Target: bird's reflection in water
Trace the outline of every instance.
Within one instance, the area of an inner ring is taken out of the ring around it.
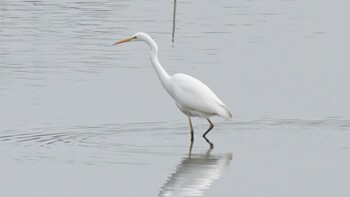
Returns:
[[[178,196],[202,196],[205,190],[211,186],[214,181],[218,179],[229,164],[232,158],[232,153],[222,154],[211,154],[212,148],[209,149],[206,153],[200,154],[192,154],[192,144],[191,144],[189,153],[186,157],[182,159],[181,163],[176,168],[175,172],[170,175],[167,180],[161,188],[158,197]]]

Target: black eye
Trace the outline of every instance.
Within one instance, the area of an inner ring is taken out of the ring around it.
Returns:
[[[137,36],[134,36],[133,39],[137,39]]]

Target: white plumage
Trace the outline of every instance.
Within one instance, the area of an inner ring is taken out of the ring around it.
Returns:
[[[142,32],[139,32],[127,38],[117,42],[114,44],[118,44],[131,41],[144,41],[149,45],[150,49],[150,58],[154,68],[163,86],[170,95],[171,95],[179,109],[186,115],[188,116],[191,132],[191,142],[195,141],[194,140],[193,135],[193,128],[191,120],[191,117],[196,116],[202,117],[207,119],[210,124],[209,128],[203,135],[207,142],[213,147],[213,145],[205,136],[214,126],[209,119],[210,115],[211,116],[217,115],[230,120],[232,116],[229,110],[221,100],[214,94],[212,90],[203,83],[197,79],[185,74],[176,74],[170,77],[168,74],[160,64],[157,57],[158,51],[158,47],[154,40],[148,35]]]
[[[176,74],[171,77],[172,94],[171,94],[180,110],[188,116],[197,116],[207,118],[214,115],[218,115],[224,118],[229,119],[233,117],[222,101],[203,83],[195,78],[185,74]]]

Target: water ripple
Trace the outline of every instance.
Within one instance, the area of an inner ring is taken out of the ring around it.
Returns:
[[[177,135],[178,131],[182,130],[184,125],[180,125],[161,122],[150,122],[148,123],[110,124],[106,124],[95,126],[77,126],[65,128],[33,128],[26,131],[11,130],[3,131],[0,135],[0,146],[16,152],[13,154],[8,153],[10,158],[15,156],[14,160],[25,162],[31,160],[41,160],[48,158],[56,162],[62,162],[66,163],[77,162],[85,163],[90,165],[95,164],[124,164],[147,165],[153,161],[148,162],[144,161],[140,163],[135,157],[147,155],[151,156],[158,155],[165,155],[177,152],[185,147],[178,144],[172,144],[171,139],[165,137],[165,135]],[[60,156],[63,152],[65,156]],[[156,139],[157,143],[154,143]]]
[[[269,119],[269,118],[247,121],[239,121],[234,123],[226,122],[221,123],[227,126],[232,124],[237,128],[248,128],[265,129],[268,127],[278,127],[280,131],[284,131],[283,128],[288,130],[293,129],[297,129],[300,131],[305,131],[305,129],[326,129],[330,130],[334,129],[339,130],[350,130],[350,120],[339,117],[329,117],[329,118],[309,120],[305,119]]]
[[[150,132],[156,130],[162,130],[173,129],[170,127],[166,127],[166,124],[159,122],[160,123],[153,122],[151,123],[140,123],[118,124],[105,124],[97,126],[76,126],[68,128],[37,128],[29,129],[29,131],[22,131],[10,130],[6,131],[7,135],[0,136],[0,141],[11,142],[18,145],[22,143],[22,144],[35,146],[43,146],[52,145],[58,143],[63,143],[67,144],[74,143],[79,143],[88,144],[97,139],[105,140],[108,137],[112,137],[118,135],[132,135],[136,132]]]

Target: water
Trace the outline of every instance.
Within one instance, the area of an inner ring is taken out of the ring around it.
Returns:
[[[340,0],[310,2],[273,0],[265,1],[177,1],[175,35],[172,43],[173,15],[173,2],[161,1],[64,1],[56,2],[28,1],[7,1],[1,3],[0,9],[0,196],[106,196],[346,196],[350,194],[350,153],[350,142],[349,67],[349,2]],[[160,48],[159,60],[170,74],[181,72],[197,77],[210,86],[231,110],[235,119],[229,122],[213,117],[215,129],[207,135],[214,144],[214,150],[200,137],[208,126],[205,120],[195,119],[195,142],[190,152],[188,122],[161,86],[148,59],[147,46],[141,42],[112,46],[113,42],[143,30],[154,37]]]

